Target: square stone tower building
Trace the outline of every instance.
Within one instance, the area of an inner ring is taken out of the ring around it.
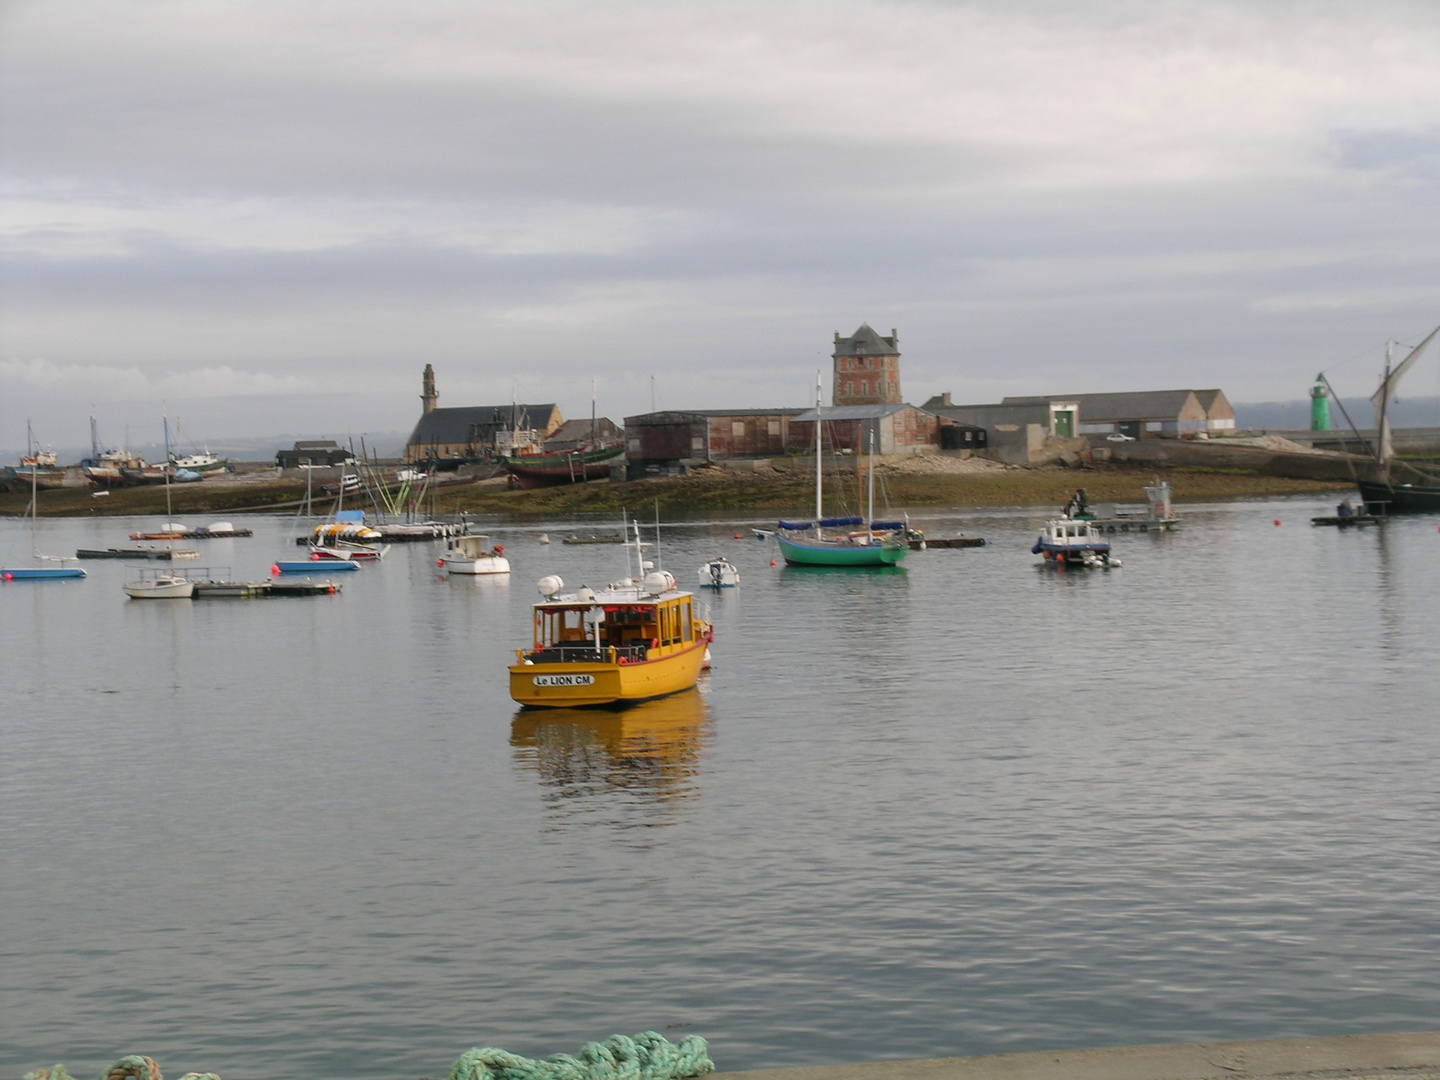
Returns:
[[[843,338],[835,331],[832,405],[837,406],[902,404],[899,368],[898,332],[893,329],[889,337],[880,335],[867,324],[863,324],[852,336]]]

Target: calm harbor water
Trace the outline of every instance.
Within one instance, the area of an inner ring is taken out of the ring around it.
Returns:
[[[888,573],[786,569],[732,521],[666,527],[661,558],[687,585],[704,559],[723,552],[743,570],[742,588],[712,599],[715,669],[699,692],[621,712],[520,713],[508,698],[504,666],[527,636],[535,579],[558,571],[571,587],[621,576],[619,548],[560,546],[573,524],[492,527],[515,567],[510,581],[445,579],[432,545],[397,546],[331,598],[127,602],[121,564],[90,563],[86,582],[0,586],[0,1076],[61,1062],[82,1076],[131,1051],[155,1056],[168,1072],[210,1068],[229,1078],[435,1077],[472,1044],[544,1056],[616,1032],[702,1033],[722,1070],[1132,1043],[1430,1029],[1440,1016],[1440,582],[1437,519],[1416,517],[1358,533],[1308,527],[1323,499],[1185,507],[1185,532],[1116,538],[1124,569],[1055,572],[1028,552],[1043,515],[1027,510],[974,513],[923,522],[930,533],[980,532],[989,548],[918,553]],[[283,552],[289,521],[258,519],[256,538],[204,542],[202,560],[255,579]],[[41,520],[42,550],[117,544],[142,520]]]

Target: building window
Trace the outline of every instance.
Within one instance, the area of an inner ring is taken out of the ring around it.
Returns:
[[[767,433],[771,436],[779,436],[781,433],[781,425],[779,420],[772,419],[767,421]]]
[[[731,432],[732,438],[743,438],[745,434],[745,424],[741,421],[733,421],[731,427]]]

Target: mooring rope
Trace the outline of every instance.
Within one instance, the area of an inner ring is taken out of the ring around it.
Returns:
[[[680,1080],[703,1076],[713,1071],[714,1065],[708,1056],[705,1039],[689,1035],[675,1045],[654,1031],[640,1034],[632,1038],[616,1034],[603,1042],[588,1042],[576,1056],[558,1054],[543,1060],[528,1059],[496,1048],[472,1049],[461,1055],[448,1073],[448,1080]]]
[[[714,1071],[705,1039],[691,1034],[675,1044],[652,1030],[630,1037],[615,1034],[603,1042],[588,1042],[576,1056],[558,1054],[542,1060],[528,1059],[497,1048],[471,1049],[460,1056],[451,1068],[447,1080],[692,1080]],[[153,1058],[129,1054],[101,1073],[97,1080],[164,1080]],[[26,1073],[23,1080],[74,1080],[59,1063],[51,1068]],[[179,1080],[221,1080],[215,1073],[185,1073]]]

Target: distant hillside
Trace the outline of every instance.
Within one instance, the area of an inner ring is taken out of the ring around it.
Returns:
[[[343,446],[349,446],[353,437],[347,433],[309,433],[227,438],[207,441],[203,447],[218,455],[240,461],[273,461],[278,450],[290,448],[297,440],[332,439]],[[365,434],[365,450],[382,458],[402,457],[407,433],[391,431]],[[91,447],[67,446],[46,447],[55,450],[60,461],[69,464],[90,456]],[[158,442],[131,444],[130,449],[150,461],[158,461],[164,457],[163,444]],[[13,465],[23,452],[22,448],[0,449],[0,463]],[[180,453],[189,453],[198,448],[185,441],[174,447]],[[355,451],[358,455],[361,448],[361,437],[353,436]]]
[[[1238,429],[1297,430],[1308,429],[1310,421],[1310,402],[1306,400],[1233,404]],[[1392,427],[1440,427],[1440,396],[1402,398],[1391,413]],[[1346,398],[1343,404],[1353,422],[1362,430],[1374,428],[1375,422],[1370,400],[1363,398]],[[1345,419],[1333,398],[1330,406],[1332,429],[1347,428]]]

